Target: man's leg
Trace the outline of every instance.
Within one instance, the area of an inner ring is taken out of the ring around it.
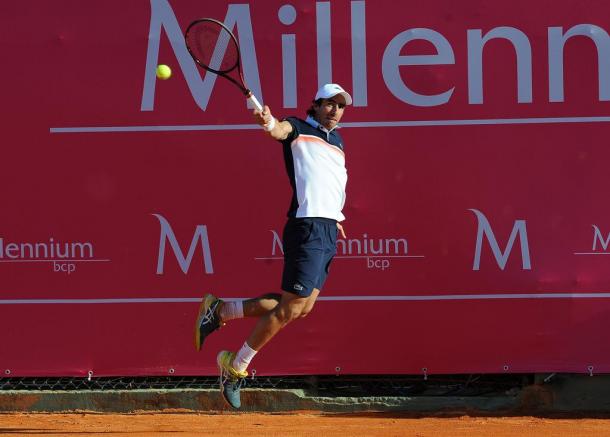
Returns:
[[[302,297],[289,292],[284,292],[279,303],[270,311],[260,317],[251,335],[236,354],[228,351],[221,351],[217,357],[217,363],[221,372],[221,392],[226,401],[234,408],[240,408],[241,404],[240,395],[240,390],[248,373],[246,369],[257,352],[275,335],[284,327],[293,320],[303,316],[312,308],[320,291],[315,288],[309,297]],[[256,303],[255,308],[259,308]]]
[[[279,302],[272,310],[268,310],[269,306],[261,308],[260,301],[253,304],[250,314],[260,316],[254,329],[237,354],[227,351],[221,351],[216,359],[223,377],[222,393],[226,401],[235,408],[240,407],[240,387],[247,373],[246,369],[256,353],[290,322],[307,314],[313,307],[325,278],[326,271],[329,264],[326,258],[327,253],[332,255],[336,250],[333,241],[330,248],[325,247],[329,242],[328,223],[319,223],[312,219],[288,220],[283,234],[284,250],[284,268],[282,276],[282,287],[284,291]],[[332,222],[334,234],[336,237],[336,223]],[[310,294],[302,297],[297,292]]]
[[[310,296],[304,297],[288,292],[284,292],[281,296],[281,300],[272,310],[265,313],[260,317],[251,334],[232,360],[231,364],[236,371],[241,372],[245,372],[250,362],[258,351],[274,336],[284,327],[293,320],[306,316],[312,308],[319,294],[319,290],[314,288]]]
[[[269,293],[256,298],[243,301],[224,301],[210,294],[208,294],[204,297],[200,306],[196,321],[194,341],[196,349],[200,350],[205,338],[220,327],[226,324],[227,321],[239,318],[248,317],[259,317],[273,310],[279,303],[281,299],[281,294],[277,293]]]
[[[216,311],[222,325],[223,324],[230,320],[246,317],[259,317],[274,309],[279,303],[281,299],[281,294],[277,293],[269,293],[258,297],[241,301],[224,301],[219,298],[219,304]]]
[[[260,317],[253,331],[250,335],[246,342],[253,349],[258,351],[274,336],[291,321],[304,316],[312,309],[320,290],[314,288],[310,296],[306,297],[301,297],[295,294],[288,292],[283,292],[282,297],[279,304],[272,310]]]
[[[314,288],[310,296],[304,298],[286,291],[282,294],[272,293],[261,296],[257,298],[240,301],[225,302],[211,295],[207,295],[202,302],[196,328],[196,344],[198,351],[205,337],[229,320],[244,317],[256,317],[260,318],[253,332],[247,341],[248,345],[256,344],[259,348],[252,348],[258,351],[267,342],[285,325],[296,318],[306,316],[311,310],[319,293],[318,289]],[[212,329],[208,329],[205,334],[201,332],[207,325],[212,325]]]
[[[266,344],[283,328],[293,320],[306,316],[308,312],[312,309],[320,290],[314,288],[311,295],[304,297],[288,292],[283,293],[279,304],[259,318],[254,329],[239,351],[234,356],[230,362],[231,367],[240,374],[247,374],[246,369],[256,354]]]
[[[274,309],[280,302],[282,294],[278,293],[269,293],[256,298],[243,301],[243,312],[245,317],[260,317],[266,314]]]
[[[318,296],[320,292],[320,290],[316,288],[314,288],[311,295],[309,297],[305,307],[300,316],[302,318],[306,316],[310,313],[313,308]]]

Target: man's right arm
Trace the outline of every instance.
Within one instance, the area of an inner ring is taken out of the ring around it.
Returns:
[[[287,121],[280,121],[274,118],[268,106],[265,105],[262,111],[254,110],[253,116],[257,124],[261,125],[266,132],[274,139],[280,141],[284,140],[293,132],[293,125]]]

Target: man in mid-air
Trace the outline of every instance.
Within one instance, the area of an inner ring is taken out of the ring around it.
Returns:
[[[305,316],[311,311],[327,277],[331,262],[336,253],[336,242],[339,232],[345,237],[341,223],[345,218],[342,211],[345,201],[345,190],[347,179],[343,139],[336,129],[347,105],[352,104],[352,97],[338,84],[326,84],[319,89],[304,120],[292,116],[280,121],[273,117],[268,106],[252,112],[256,122],[274,139],[282,143],[286,168],[293,192],[286,225],[283,232],[284,266],[280,294],[269,294],[243,301],[224,301],[210,294],[205,296],[200,306],[195,329],[195,344],[198,351],[206,337],[230,320],[245,317],[257,317],[258,321],[250,335],[238,352],[221,351],[216,358],[221,374],[221,388],[224,399],[235,409],[241,406],[240,392],[250,362],[258,351],[291,321]]]

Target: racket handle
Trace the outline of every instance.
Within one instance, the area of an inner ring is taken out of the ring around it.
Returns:
[[[253,93],[250,93],[250,94],[247,99],[248,99],[257,110],[262,111],[262,106],[259,102],[257,98],[255,97]]]

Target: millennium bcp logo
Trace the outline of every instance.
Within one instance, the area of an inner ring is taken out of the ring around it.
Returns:
[[[84,242],[78,241],[61,241],[51,237],[43,241],[16,241],[10,240],[0,237],[0,263],[33,264],[50,264],[53,272],[69,274],[76,272],[78,264],[86,262],[109,262],[111,259],[96,258],[94,244],[88,241]]]
[[[391,268],[393,262],[398,260],[413,259],[423,259],[424,255],[413,255],[409,253],[409,245],[407,237],[374,237],[369,235],[369,233],[364,233],[356,238],[337,239],[337,253],[334,260],[358,260],[363,261],[367,269],[373,269],[385,271]],[[271,250],[270,256],[262,257],[255,257],[255,260],[282,260],[284,252],[280,234],[275,230],[270,230],[272,235]]]

